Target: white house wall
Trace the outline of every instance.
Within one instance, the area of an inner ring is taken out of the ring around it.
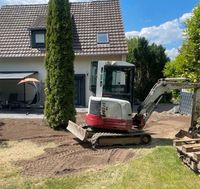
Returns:
[[[39,73],[38,74],[34,76],[44,83],[46,73],[44,63],[44,58],[42,57],[39,57],[35,58],[1,58],[0,61],[0,72],[3,71],[36,71]],[[92,61],[105,60],[125,60],[126,55],[108,55],[106,56],[101,55],[97,56],[78,56],[75,58],[74,65],[75,74],[85,74],[85,83],[86,95],[85,93],[86,99],[85,98],[86,103],[86,107],[88,105],[88,101],[89,97],[91,94],[89,90],[90,67],[90,65]],[[17,82],[18,81],[10,81],[0,80],[0,91],[6,91],[6,96],[7,96],[11,93],[19,93],[19,99],[23,101],[23,87],[16,86]],[[26,100],[34,98],[31,89],[26,86],[27,99]]]

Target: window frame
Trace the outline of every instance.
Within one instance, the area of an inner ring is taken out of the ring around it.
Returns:
[[[32,48],[45,48],[46,35],[45,34],[46,34],[46,30],[32,30],[31,33],[31,44]],[[44,43],[36,43],[36,34],[44,34],[44,39]]]
[[[109,33],[107,32],[97,32],[97,44],[109,44]],[[108,40],[104,42],[100,41],[99,40],[99,35],[104,35],[102,34],[106,35],[107,39]]]
[[[43,33],[38,33],[40,32],[36,33],[35,34],[35,42],[36,44],[45,43],[45,34]],[[36,41],[40,40],[39,41],[39,42]],[[43,42],[40,41],[41,39],[42,41]]]

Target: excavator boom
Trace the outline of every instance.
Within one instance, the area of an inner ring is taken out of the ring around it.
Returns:
[[[143,129],[144,128],[145,124],[151,115],[156,106],[159,102],[164,94],[171,92],[172,90],[191,89],[192,89],[194,94],[193,97],[193,101],[192,118],[191,125],[189,130],[190,132],[192,131],[193,132],[197,130],[196,126],[200,115],[199,116],[200,108],[200,83],[195,83],[186,78],[167,78],[163,79],[159,79],[158,81],[153,87],[143,102],[138,108],[138,113],[134,116],[133,120],[133,124],[135,124],[139,129]]]

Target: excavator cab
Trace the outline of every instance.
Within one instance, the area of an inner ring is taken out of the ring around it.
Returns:
[[[94,96],[101,97],[106,97],[120,99],[129,101],[132,106],[133,102],[133,96],[134,76],[134,72],[135,66],[132,64],[122,61],[99,61],[97,62],[92,62],[91,64],[90,79],[90,90],[93,94]]]

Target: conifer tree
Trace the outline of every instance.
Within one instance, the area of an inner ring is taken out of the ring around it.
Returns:
[[[69,120],[75,121],[74,93],[74,68],[73,64],[74,58],[73,44],[72,27],[72,21],[70,11],[70,5],[68,0],[49,0],[48,7],[47,27],[46,36],[46,50],[45,65],[47,74],[46,78],[45,87],[45,92],[46,96],[45,101],[45,116],[50,127],[57,129],[62,127],[66,127]]]

